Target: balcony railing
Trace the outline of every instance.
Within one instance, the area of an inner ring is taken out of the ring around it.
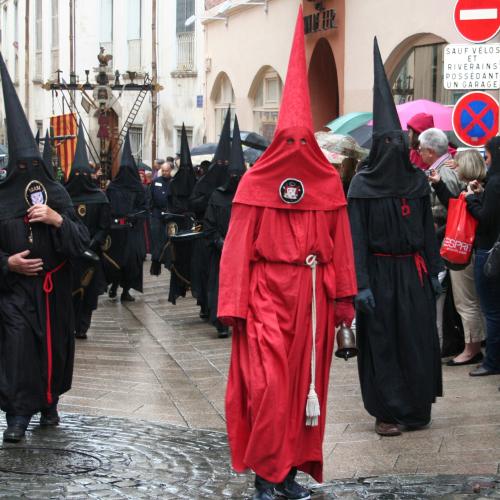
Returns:
[[[195,36],[194,32],[185,32],[183,33],[177,33],[177,71],[195,71]]]

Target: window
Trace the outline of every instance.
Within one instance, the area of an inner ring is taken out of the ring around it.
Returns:
[[[185,25],[186,20],[195,13],[195,4],[194,0],[177,0],[176,19],[177,51],[177,71],[195,71],[195,41],[194,22],[188,26]]]
[[[277,122],[283,86],[281,79],[276,71],[269,67],[259,77],[253,99],[254,129],[259,133],[271,141],[273,137]]]
[[[217,89],[215,96],[215,107],[216,131],[218,135],[222,129],[228,106],[231,105],[231,114],[233,119],[235,112],[234,105],[235,97],[232,85],[227,75],[221,74],[219,78]]]
[[[52,0],[52,21],[51,25],[52,29],[51,34],[51,72],[54,73],[59,69],[59,25],[58,21],[59,9],[59,0]]]
[[[141,67],[141,0],[128,0],[127,4],[128,10],[127,34],[128,46],[128,69],[131,71],[140,71]]]
[[[100,37],[100,47],[104,47],[106,54],[113,54],[113,0],[100,0],[99,21],[100,25],[99,29],[100,31],[99,39]],[[113,60],[112,59],[108,64],[111,68],[113,64]]]
[[[43,45],[42,42],[43,38],[42,29],[42,21],[43,17],[42,13],[43,11],[42,0],[36,0],[35,5],[35,80],[42,80],[43,76],[42,67],[42,49]]]
[[[396,104],[400,104],[417,99],[426,99],[450,105],[455,103],[465,92],[445,90],[443,86],[443,61],[444,43],[425,45],[414,47],[401,62],[394,74],[391,80],[392,86],[392,90]]]
[[[143,125],[132,125],[129,129],[130,142],[131,146],[131,150],[135,160],[138,162],[142,161],[143,135]]]
[[[195,14],[195,0],[177,0],[176,9],[176,32],[177,34],[186,32],[190,31],[194,31],[194,22],[189,26],[185,25],[186,20]]]

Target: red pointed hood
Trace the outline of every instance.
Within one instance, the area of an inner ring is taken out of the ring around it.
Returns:
[[[280,109],[277,126],[275,134],[277,135],[280,130],[291,127],[297,126],[309,128],[313,132],[313,126],[309,90],[307,76],[303,14],[302,6],[300,6],[289,61],[286,79]]]
[[[256,163],[243,177],[240,183],[233,202],[247,205],[283,209],[324,211],[337,209],[346,204],[343,188],[337,171],[330,165],[321,151],[314,136],[306,67],[303,13],[300,5],[277,127],[273,141]]]

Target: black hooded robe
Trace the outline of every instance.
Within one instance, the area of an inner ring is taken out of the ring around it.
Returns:
[[[143,264],[145,256],[145,250],[143,226],[143,215],[135,217],[133,215],[146,210],[144,191],[132,191],[125,189],[111,188],[111,183],[106,192],[111,208],[110,247],[103,252],[107,282],[117,284],[125,290],[134,289],[142,293],[143,287]]]
[[[196,182],[195,174],[192,163],[187,136],[184,124],[183,123],[181,135],[181,145],[179,170],[170,183],[171,201],[170,212],[186,216],[183,222],[184,226],[178,229],[191,230],[192,226],[191,218],[192,214],[189,209],[189,200]],[[168,243],[169,247],[167,263],[171,273],[168,301],[175,304],[178,297],[184,297],[188,289],[192,287],[192,262],[194,251],[198,240],[182,241],[177,241],[170,239]]]
[[[72,260],[74,270],[73,277],[73,304],[75,316],[75,330],[77,334],[85,334],[90,326],[93,311],[97,309],[99,296],[105,292],[107,287],[103,266],[102,248],[105,244],[109,233],[110,221],[110,206],[105,194],[94,183],[91,176],[92,172],[89,165],[83,132],[83,128],[80,124],[76,151],[70,175],[65,186],[72,200],[77,215],[81,221],[88,229],[91,239],[90,249],[100,257],[100,262],[94,262],[82,257]]]
[[[207,301],[210,321],[216,327],[218,323],[217,316],[220,262],[223,243],[228,230],[231,212],[232,201],[236,192],[228,192],[216,189],[210,199],[203,222],[204,230],[207,234],[208,245],[209,265],[207,297]]]
[[[373,416],[382,421],[414,426],[426,425],[430,419],[431,405],[442,392],[441,370],[439,342],[436,327],[435,299],[429,276],[437,274],[442,267],[436,243],[429,198],[407,200],[412,213],[404,218],[401,211],[401,200],[397,198],[365,199],[349,199],[349,211],[356,262],[358,289],[371,288],[375,299],[376,309],[374,315],[357,311],[356,324],[358,348],[358,367],[363,399],[366,410]],[[424,259],[428,274],[422,271],[421,279],[413,255],[417,252]],[[397,255],[402,257],[391,257],[385,255]]]
[[[78,222],[72,208],[60,212],[64,219],[63,225],[57,229],[42,223],[32,224],[33,244],[29,244],[27,226],[23,217],[0,221],[0,409],[12,415],[31,415],[51,405],[47,397],[48,371],[51,365],[51,391],[53,402],[62,394],[71,388],[74,358],[74,323],[71,294],[72,270],[68,259],[79,256],[86,249],[89,242],[87,228]],[[8,271],[7,257],[27,249],[31,250],[30,258],[43,258],[45,273],[38,277],[29,277]],[[51,336],[50,348],[52,357],[50,364],[46,326],[47,315],[46,298],[43,287],[49,271],[56,269],[61,265],[60,269],[52,274],[53,290],[49,297]]]
[[[430,190],[424,173],[410,164],[408,149],[401,127],[376,40],[374,47],[375,76],[374,93],[374,130],[373,143],[367,163],[361,168],[352,180],[348,194],[349,212],[355,257],[358,290],[371,290],[375,303],[374,311],[366,312],[359,306],[356,317],[358,351],[358,367],[363,400],[366,410],[379,421],[415,427],[425,426],[430,422],[432,402],[443,393],[439,341],[437,332],[435,296],[432,281],[442,269],[430,205]]]
[[[59,396],[71,388],[74,357],[74,323],[71,294],[72,270],[69,260],[82,254],[89,245],[88,230],[76,219],[69,195],[59,183],[54,181],[51,169],[43,162],[4,62],[0,53],[0,72],[2,81],[9,149],[9,164],[6,175],[0,182],[0,408],[9,415],[30,416],[57,403]],[[27,258],[41,258],[44,270],[34,277],[9,271],[8,257],[27,250],[31,251]],[[27,216],[28,207],[37,204],[46,204],[62,216],[63,221],[59,228],[41,222],[29,223]]]
[[[111,208],[110,247],[103,252],[105,263],[105,271],[107,280],[114,285],[119,285],[125,290],[133,289],[143,292],[143,265],[146,255],[146,247],[144,237],[144,221],[147,216],[147,205],[145,193],[131,150],[129,134],[127,133],[124,144],[119,170],[115,178],[109,185],[106,192]]]

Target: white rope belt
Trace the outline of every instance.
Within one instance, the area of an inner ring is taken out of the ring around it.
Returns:
[[[316,255],[312,254],[306,258],[306,264],[311,268],[312,278],[312,303],[311,310],[312,332],[311,366],[311,380],[306,407],[306,426],[314,427],[318,425],[320,413],[320,407],[318,398],[315,387],[316,365],[316,346],[317,310],[316,303],[316,272],[317,260]]]

